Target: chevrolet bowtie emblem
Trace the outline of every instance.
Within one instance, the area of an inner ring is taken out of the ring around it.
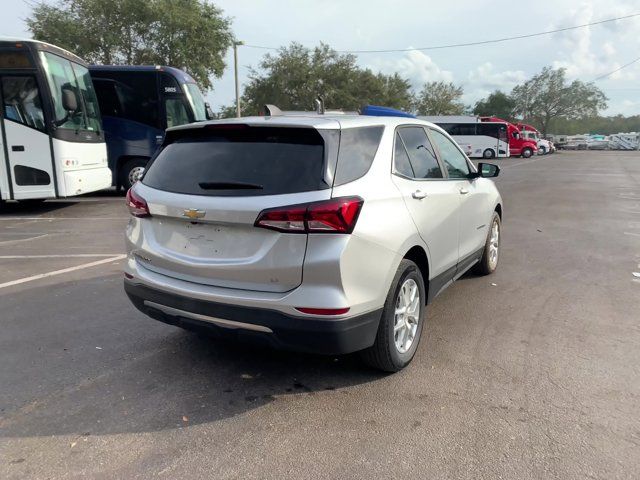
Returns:
[[[206,213],[204,210],[194,209],[185,209],[182,215],[190,219],[195,219],[202,218],[204,217]]]

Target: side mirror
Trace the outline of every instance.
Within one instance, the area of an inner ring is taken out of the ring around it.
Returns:
[[[500,168],[496,165],[487,163],[478,163],[478,176],[485,178],[493,178],[498,176],[500,172]]]
[[[213,120],[215,117],[214,113],[211,108],[210,104],[207,102],[205,102],[205,104],[206,116],[207,120]]]
[[[78,101],[76,93],[71,88],[67,88],[63,87],[61,90],[62,98],[62,106],[66,112],[76,112],[78,109]]]

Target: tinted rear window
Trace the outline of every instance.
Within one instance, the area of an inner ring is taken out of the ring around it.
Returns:
[[[164,148],[152,162],[142,182],[153,188],[177,193],[218,196],[251,196],[296,193],[329,188],[324,179],[325,167],[323,138],[316,129],[259,127],[231,128],[223,127],[190,131]]]
[[[380,126],[373,126],[371,127],[364,127],[344,129],[341,131],[339,148],[338,161],[335,182],[336,186],[350,182],[362,177],[369,169],[372,163],[378,148],[384,127]]]

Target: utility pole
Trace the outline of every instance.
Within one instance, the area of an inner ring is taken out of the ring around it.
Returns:
[[[235,84],[236,106],[236,117],[239,118],[241,117],[240,92],[239,86],[238,65],[238,60],[237,47],[242,45],[245,43],[241,41],[234,41],[233,45],[234,55],[234,70]]]

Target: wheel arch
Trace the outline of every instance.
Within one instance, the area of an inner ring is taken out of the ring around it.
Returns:
[[[419,245],[415,245],[408,250],[402,259],[407,259],[413,261],[418,267],[422,275],[425,286],[426,291],[429,292],[429,271],[430,273],[429,261],[427,253],[423,247]],[[425,298],[425,302],[429,299]]]
[[[499,203],[495,206],[494,211],[499,215],[501,222],[503,218],[503,211],[501,203]]]

